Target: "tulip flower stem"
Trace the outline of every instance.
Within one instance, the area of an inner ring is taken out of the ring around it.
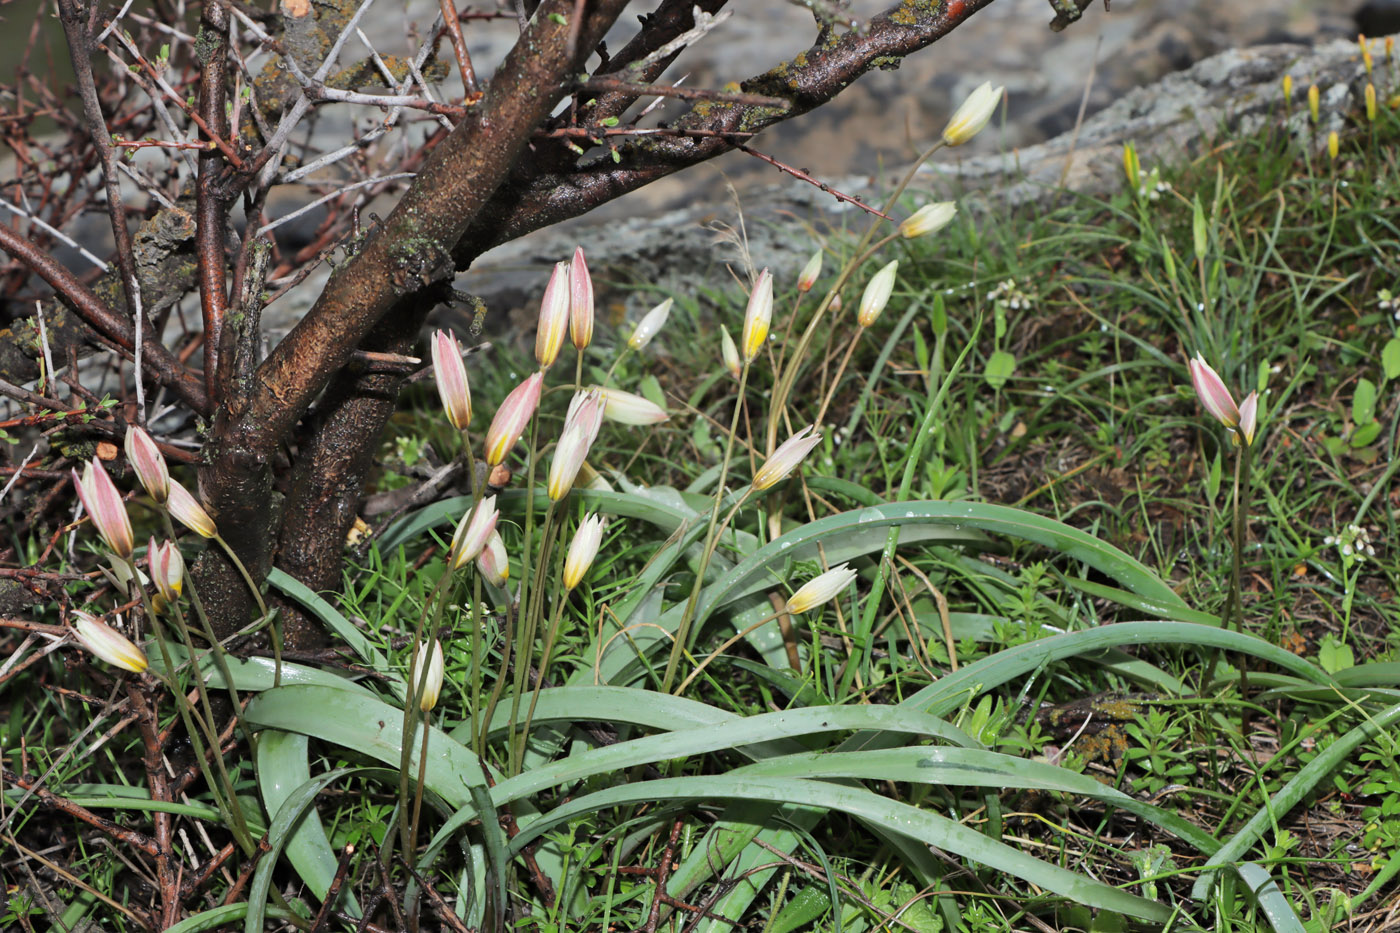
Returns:
[[[553,649],[561,626],[563,610],[568,595],[567,591],[560,591],[554,602],[554,607],[541,658],[539,672],[521,730],[519,759],[523,761],[525,750],[528,744],[530,730],[540,694],[547,677]]]
[[[410,820],[409,793],[412,741],[420,712],[419,700],[426,688],[430,665],[426,664],[419,668],[419,646],[425,643],[425,628],[429,643],[436,638],[442,610],[453,574],[450,562],[425,600],[423,613],[419,616],[410,645],[409,667],[405,681],[405,693],[400,747],[399,830],[404,857],[412,863],[415,838]],[[416,795],[421,796],[422,787],[421,774]]]
[[[481,602],[481,580],[482,576],[479,572],[473,578],[472,612],[470,647],[471,714],[480,722],[482,695],[482,669],[480,656],[483,644],[480,606]],[[474,750],[479,758],[484,758],[485,740],[485,728],[473,731]]]
[[[418,766],[417,781],[413,800],[411,821],[407,840],[408,844],[405,848],[403,855],[410,865],[416,865],[416,842],[419,833],[422,801],[424,788],[429,737],[431,730],[431,712],[425,712],[421,721],[422,735]],[[424,665],[425,678],[428,665]]]
[[[709,519],[705,543],[687,604],[677,628],[660,689],[664,693],[670,693],[682,654],[687,650],[687,642],[710,560],[717,545],[719,513],[725,492],[726,483],[744,400],[750,366],[746,360],[741,370],[738,389]],[[736,511],[743,500],[734,507]]]
[[[857,620],[852,638],[862,655],[859,661],[852,659],[843,670],[837,696],[846,696],[854,677],[868,664],[873,648],[872,634],[882,598],[888,585],[888,576],[894,572],[894,561],[900,533],[900,525],[890,526],[879,564],[880,570],[874,580],[862,614]],[[978,317],[962,351],[950,367],[927,406],[924,417],[906,453],[902,478],[895,501],[907,500],[916,472],[924,465],[923,450],[940,419],[945,400],[970,351],[977,343],[984,318]]]
[[[866,328],[858,325],[857,332],[854,337],[849,340],[847,348],[837,369],[831,381],[826,394],[813,421],[816,425],[820,426],[852,356]]]
[[[603,379],[601,385],[605,387],[612,385],[613,377],[620,363],[624,360],[631,350],[629,345],[623,344],[613,361]]]
[[[241,575],[257,606],[262,621],[269,620],[269,611],[260,589],[235,551],[222,536],[216,533],[211,537],[222,549]],[[282,627],[280,621],[272,619],[271,639],[274,656],[274,688],[280,686],[281,670]]]
[[[688,686],[703,672],[708,665],[739,641],[743,639],[762,626],[781,617],[784,613],[776,612],[766,616],[732,636],[724,642],[702,660],[695,668],[679,685],[676,690],[676,695],[683,695]]]
[[[1233,493],[1232,538],[1232,554],[1230,588],[1222,620],[1226,628],[1240,632],[1244,629],[1242,592],[1243,554],[1247,533],[1251,471],[1251,445],[1243,443],[1237,448]],[[1248,677],[1244,657],[1242,653],[1237,660],[1239,668],[1239,689],[1243,698],[1248,690]],[[1220,652],[1214,651],[1202,681],[1203,690],[1213,679]],[[1242,713],[1242,729],[1248,726],[1248,711]]]
[[[520,704],[528,683],[527,675],[532,661],[533,646],[544,609],[544,596],[548,565],[558,531],[558,503],[552,501],[545,516],[541,547],[528,605],[522,604],[522,614],[519,621],[520,630],[517,639],[518,646],[511,704],[510,754],[508,759],[509,775],[519,775],[525,751],[526,737],[524,730],[517,734],[516,728],[519,723]]]

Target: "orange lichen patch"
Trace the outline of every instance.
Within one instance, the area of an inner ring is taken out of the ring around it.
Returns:
[[[303,18],[311,13],[311,5],[310,0],[282,0],[281,7],[283,15],[294,18]]]

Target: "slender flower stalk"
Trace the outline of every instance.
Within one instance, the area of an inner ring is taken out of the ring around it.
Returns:
[[[990,82],[985,82],[970,94],[954,113],[942,133],[943,141],[949,146],[961,146],[970,140],[986,126],[1000,102],[1003,91],[1002,87],[993,88]]]
[[[192,531],[206,538],[215,538],[218,534],[215,522],[190,492],[177,482],[171,481],[170,494],[166,504],[171,516]]]
[[[93,615],[80,610],[73,610],[73,630],[76,637],[85,649],[98,658],[112,665],[134,673],[144,672],[149,666],[147,658],[143,651],[128,639]]]
[[[541,370],[547,370],[557,359],[565,334],[570,327],[570,275],[568,262],[558,262],[555,266],[542,300],[536,337],[535,354]]]
[[[126,455],[140,483],[150,496],[159,504],[163,504],[169,496],[170,486],[170,478],[166,461],[155,442],[145,430],[135,425],[129,425],[127,431],[124,444]]]
[[[570,544],[564,564],[563,579],[565,589],[569,591],[577,587],[590,568],[599,550],[605,525],[603,517],[596,513],[592,513],[582,522]]]
[[[594,293],[593,286],[582,248],[577,246],[569,268],[569,286],[570,308],[569,324],[571,341],[577,350],[583,350],[590,344],[594,326]]]
[[[667,298],[648,312],[637,325],[628,341],[628,346],[634,350],[640,350],[644,348],[665,324],[673,305],[673,299]]]
[[[434,334],[431,344],[431,353],[437,385],[443,409],[450,423],[459,431],[466,430],[472,415],[472,404],[467,374],[457,339],[450,331],[438,330]]]
[[[745,363],[751,363],[757,356],[767,339],[771,323],[773,304],[772,276],[766,267],[758,276],[749,297],[741,339],[742,356]]]
[[[791,474],[808,454],[822,440],[822,435],[813,433],[813,426],[809,425],[796,433],[776,449],[754,476],[751,484],[753,491],[763,491],[773,486]]]
[[[448,564],[451,571],[456,571],[480,555],[495,529],[499,516],[499,511],[496,507],[496,496],[492,495],[478,501],[473,509],[459,521],[453,536],[449,552]]]
[[[543,380],[543,373],[537,372],[530,375],[509,394],[496,413],[486,435],[485,446],[485,458],[488,465],[496,466],[502,463],[511,450],[519,440],[534,414],[541,396]]]
[[[161,595],[169,602],[174,603],[180,598],[183,589],[184,563],[182,555],[173,541],[167,540],[157,546],[155,537],[149,539],[147,556],[150,568],[150,575]]]
[[[603,404],[603,416],[607,419],[622,424],[637,426],[651,425],[663,422],[669,419],[669,414],[664,408],[638,395],[613,388],[593,386],[592,389],[600,393]]]
[[[790,596],[786,602],[785,611],[791,614],[798,614],[808,612],[826,603],[842,592],[859,574],[844,563],[824,572],[806,583]]]
[[[130,522],[120,494],[99,460],[95,458],[86,464],[80,477],[76,470],[72,471],[73,480],[80,499],[94,526],[110,550],[123,559],[130,559],[134,551],[134,537]]]

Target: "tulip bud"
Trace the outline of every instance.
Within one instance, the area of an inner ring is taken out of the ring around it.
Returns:
[[[1371,52],[1369,48],[1369,42],[1364,34],[1358,34],[1358,42],[1362,56],[1363,64],[1366,74],[1371,75],[1373,68],[1373,60]]]
[[[857,576],[857,571],[850,568],[844,563],[817,576],[798,589],[786,602],[785,611],[791,614],[797,614],[807,612],[824,604],[840,594]]]
[[[741,340],[743,358],[746,363],[750,363],[758,354],[767,338],[771,322],[773,301],[772,279],[769,271],[766,267],[758,276],[749,298]]]
[[[1334,161],[1339,157],[1339,135],[1335,130],[1328,133],[1327,142],[1327,149],[1330,159]]]
[[[509,394],[496,413],[486,435],[485,448],[485,458],[488,465],[493,466],[499,465],[518,441],[538,406],[542,389],[543,373],[537,372],[528,377]]]
[[[1003,91],[1002,87],[993,88],[990,82],[985,82],[970,94],[954,113],[943,131],[943,139],[948,146],[960,146],[972,139],[989,121],[1000,102]]]
[[[536,338],[535,354],[541,370],[548,369],[555,361],[562,346],[564,335],[570,324],[569,263],[559,262],[555,266],[542,300]]]
[[[142,650],[125,637],[91,614],[75,609],[72,614],[75,619],[73,623],[74,634],[85,649],[98,658],[112,665],[134,673],[141,673],[147,669],[148,661]]]
[[[193,496],[180,483],[172,481],[170,493],[166,506],[172,517],[189,529],[206,538],[214,538],[217,534],[217,527],[208,513]]]
[[[127,457],[140,483],[150,496],[158,503],[164,503],[169,495],[170,479],[166,461],[151,436],[139,426],[129,425],[127,431],[124,444]]]
[[[741,362],[737,347],[727,329],[721,324],[722,357],[724,366],[733,378],[738,379],[741,374]]]
[[[821,273],[823,261],[823,249],[817,248],[809,259],[799,274],[797,286],[800,291],[805,293],[813,288]]]
[[[503,540],[498,531],[493,531],[477,560],[478,569],[487,581],[494,586],[504,587],[509,577],[509,568],[508,555]]]
[[[1364,94],[1365,110],[1368,122],[1375,122],[1377,115],[1377,96],[1375,88],[1373,84],[1368,82],[1365,87]]]
[[[603,413],[605,418],[623,424],[638,426],[655,424],[668,420],[669,415],[665,409],[640,396],[617,389],[594,386],[603,399]]]
[[[785,478],[796,468],[815,445],[820,442],[822,435],[811,433],[814,426],[808,426],[796,433],[776,449],[754,476],[751,484],[754,491],[766,490]]]
[[[551,464],[547,486],[547,493],[552,501],[558,501],[567,495],[597,434],[602,418],[602,406],[600,394],[595,391],[576,394],[576,404],[572,406],[566,421]]]
[[[591,566],[598,552],[605,524],[603,517],[593,512],[582,522],[571,543],[565,560],[563,581],[567,591],[576,588]]]
[[[472,408],[468,380],[459,345],[454,335],[450,331],[437,330],[432,339],[431,353],[438,390],[444,411],[453,427],[460,431],[465,429],[471,420]]]
[[[94,459],[85,465],[80,479],[76,469],[71,473],[80,499],[94,526],[110,550],[122,558],[130,558],[134,551],[134,538],[129,519],[120,494],[98,459]]]
[[[168,540],[157,546],[155,537],[151,537],[148,544],[148,562],[150,569],[150,575],[161,595],[170,603],[177,602],[182,592],[184,567],[182,554],[173,542]]]
[[[1246,446],[1252,445],[1256,433],[1257,425],[1258,392],[1252,392],[1240,403],[1239,410],[1240,417],[1238,429],[1240,435],[1243,439]]]
[[[1282,89],[1282,93],[1285,103],[1290,102],[1293,90],[1293,79],[1290,74],[1286,74],[1281,78]]]
[[[474,559],[481,553],[495,529],[500,514],[496,507],[496,496],[492,495],[481,500],[459,522],[455,530],[450,547],[448,561],[450,570],[455,571]]]
[[[895,259],[879,270],[871,279],[867,285],[861,299],[857,316],[860,327],[868,327],[874,323],[883,311],[892,293],[899,261]]]
[[[946,226],[956,215],[957,210],[955,202],[937,202],[923,206],[899,225],[898,232],[906,239],[916,238],[934,233]]]
[[[1187,362],[1194,389],[1206,412],[1232,431],[1240,424],[1240,413],[1230,393],[1217,373],[1199,355]]]
[[[1135,192],[1140,188],[1142,181],[1140,163],[1135,147],[1131,142],[1126,142],[1123,149],[1123,162],[1125,174],[1127,178],[1129,189]]]
[[[573,259],[569,266],[570,318],[570,330],[571,340],[576,349],[581,350],[587,347],[591,341],[594,323],[594,293],[590,274],[581,247],[577,247]]]
[[[673,305],[673,299],[667,298],[647,313],[637,325],[628,341],[628,346],[634,350],[640,350],[644,348],[664,325]]]
[[[1317,84],[1311,84],[1308,89],[1307,94],[1308,107],[1311,120],[1314,124],[1320,121],[1320,92]]]
[[[413,674],[416,681],[423,684],[423,691],[419,698],[419,709],[425,713],[430,712],[436,705],[440,695],[444,674],[444,658],[440,641],[434,639],[430,645],[420,644],[416,650]],[[413,687],[418,687],[416,682]]]

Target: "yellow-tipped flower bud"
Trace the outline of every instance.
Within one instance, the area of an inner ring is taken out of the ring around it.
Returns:
[[[448,561],[450,570],[455,571],[477,557],[486,546],[490,537],[494,531],[499,517],[499,511],[496,507],[496,496],[492,495],[482,499],[459,521],[451,542]]]
[[[138,426],[132,425],[128,427],[124,445],[128,460],[142,486],[157,503],[164,503],[169,495],[170,479],[167,465],[155,442],[147,432]]]
[[[548,369],[556,360],[563,343],[564,336],[570,325],[570,312],[569,263],[559,262],[555,266],[542,300],[537,331],[535,353],[541,370]]]
[[[503,540],[498,531],[493,530],[485,546],[477,559],[477,567],[486,580],[494,586],[504,587],[509,578],[509,566],[508,555]]]
[[[956,204],[952,202],[935,202],[922,207],[899,225],[898,230],[902,237],[910,239],[932,234],[940,230],[952,221],[957,211]]]
[[[582,522],[570,544],[565,561],[563,580],[566,590],[571,590],[577,587],[590,568],[599,550],[605,525],[603,517],[596,513],[592,513]]]
[[[1293,86],[1293,79],[1290,74],[1286,74],[1281,78],[1282,93],[1285,103],[1291,101]]]
[[[771,323],[773,300],[772,278],[769,271],[766,267],[759,275],[749,298],[741,340],[742,359],[749,364],[756,357],[766,341]]]
[[[823,263],[823,249],[817,248],[809,259],[799,274],[797,286],[800,291],[805,293],[811,290],[820,276]]]
[[[131,525],[120,494],[99,460],[95,458],[85,465],[81,478],[76,470],[72,471],[75,488],[84,507],[89,514],[92,523],[110,550],[120,557],[129,559],[134,551],[134,537]]]
[[[826,603],[841,593],[857,576],[857,571],[843,563],[815,577],[796,591],[786,602],[785,611],[791,614],[805,613]]]
[[[543,374],[537,371],[528,377],[509,394],[497,411],[487,432],[485,443],[485,459],[488,465],[495,466],[500,464],[519,440],[538,406],[542,390]]]
[[[158,546],[154,537],[151,537],[148,544],[148,562],[150,569],[150,576],[162,596],[169,602],[173,603],[178,600],[182,592],[184,569],[184,561],[181,553],[173,542],[167,540]]]
[[[86,650],[98,658],[112,665],[134,673],[141,673],[147,669],[148,661],[143,651],[124,636],[91,614],[78,610],[73,610],[73,629],[76,637]]]
[[[1364,95],[1365,109],[1368,122],[1375,122],[1377,115],[1377,97],[1375,88],[1373,84],[1368,82],[1365,87]]]
[[[631,426],[642,426],[660,423],[668,420],[669,414],[665,409],[638,395],[613,388],[595,386],[591,388],[599,392],[603,401],[603,414],[606,419]]]
[[[206,538],[214,538],[218,533],[214,520],[193,495],[180,484],[172,481],[167,507],[172,517],[189,529]]]
[[[820,442],[822,435],[812,433],[814,426],[807,426],[795,434],[776,449],[754,476],[751,484],[754,491],[766,490],[782,480],[792,473],[814,446]]]
[[[722,358],[724,366],[733,378],[739,379],[742,371],[742,364],[737,347],[726,327],[721,325]]]
[[[1320,92],[1317,84],[1311,84],[1308,89],[1307,94],[1308,107],[1311,121],[1315,124],[1320,121]]]
[[[573,259],[569,265],[570,325],[571,341],[577,350],[585,349],[591,341],[594,323],[594,292],[590,274],[581,247],[577,247]]]
[[[857,316],[860,327],[869,327],[876,321],[883,311],[891,295],[897,274],[898,260],[894,260],[879,270],[871,279],[867,285],[861,299]]]
[[[1335,161],[1339,156],[1339,135],[1335,130],[1328,133],[1327,144],[1327,149],[1330,159]]]
[[[416,653],[413,675],[423,686],[423,691],[419,698],[419,707],[422,712],[430,712],[438,702],[444,678],[444,658],[441,642],[434,638],[430,646],[426,644],[420,644]]]
[[[1000,102],[1003,91],[1002,87],[993,88],[990,82],[985,82],[970,94],[954,113],[942,133],[944,142],[950,146],[959,146],[969,141],[986,126]]]
[[[472,408],[468,380],[459,344],[451,331],[437,330],[431,340],[431,353],[436,381],[443,409],[450,423],[458,430],[464,430],[471,420]]]
[[[1362,57],[1364,68],[1367,74],[1370,75],[1373,69],[1373,62],[1372,55],[1369,48],[1369,42],[1364,34],[1358,34],[1358,42]]]

